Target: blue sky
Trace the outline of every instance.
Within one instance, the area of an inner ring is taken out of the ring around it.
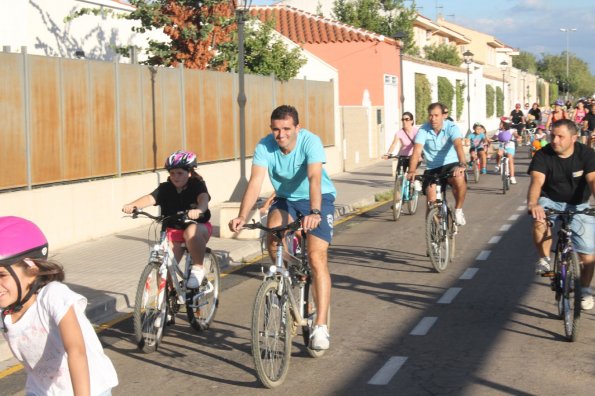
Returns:
[[[488,33],[511,47],[530,52],[540,58],[542,53],[558,55],[566,49],[566,33],[560,31],[559,28],[577,28],[576,32],[569,33],[569,52],[588,63],[591,73],[595,75],[595,0],[490,0],[416,0],[420,13],[434,20],[438,11],[444,15],[445,19],[472,29]],[[252,4],[271,4],[275,1],[254,0]],[[302,0],[306,2],[318,0]],[[436,9],[437,5],[443,8]]]

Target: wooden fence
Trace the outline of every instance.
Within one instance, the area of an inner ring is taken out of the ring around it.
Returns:
[[[46,184],[126,174],[160,168],[167,154],[180,148],[185,148],[196,152],[201,163],[239,159],[239,127],[237,97],[237,74],[165,68],[9,53],[0,54],[0,190],[37,186]],[[245,75],[247,155],[251,155],[256,142],[268,132],[269,119],[272,109],[281,104],[291,104],[299,110],[301,125],[318,134],[325,145],[334,145],[334,93],[333,82],[294,80],[282,83],[271,77]]]

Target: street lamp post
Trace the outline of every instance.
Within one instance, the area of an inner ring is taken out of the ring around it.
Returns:
[[[468,125],[468,129],[467,133],[470,134],[471,132],[471,127],[470,120],[471,122],[470,107],[470,65],[473,61],[473,56],[474,54],[468,50],[463,53],[464,61],[467,66],[467,101]]]
[[[395,40],[401,40],[401,45],[399,49],[400,73],[400,110],[399,114],[401,119],[404,112],[404,95],[403,80],[404,82],[403,75],[403,55],[405,47],[405,43],[406,33],[404,32],[396,32],[393,36]]]
[[[560,28],[560,32],[561,31],[566,33],[566,91],[565,100],[568,100],[569,90],[568,82],[569,78],[569,33],[578,30],[575,28]]]
[[[239,108],[239,124],[240,146],[240,178],[236,187],[232,194],[231,201],[240,201],[247,186],[246,169],[246,149],[245,108],[247,100],[245,92],[244,75],[245,58],[244,37],[244,28],[247,13],[252,2],[251,0],[238,0],[236,8],[236,18],[238,29],[238,95],[237,100]]]
[[[501,67],[503,77],[502,78],[502,83],[503,101],[503,110],[504,112],[505,94],[505,74],[508,67],[508,63],[506,61],[502,61],[500,64],[500,69]]]
[[[527,72],[526,70],[522,70],[521,72],[523,85],[522,84],[523,96],[523,106],[526,102],[526,97],[525,82],[527,74]]]

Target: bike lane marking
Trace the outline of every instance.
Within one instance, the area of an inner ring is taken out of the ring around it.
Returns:
[[[409,334],[411,335],[418,336],[422,336],[427,334],[431,328],[436,322],[438,318],[439,317],[425,317],[421,319],[421,320]]]
[[[483,261],[487,260],[487,259],[491,253],[491,251],[489,250],[482,250],[478,256],[476,257],[476,261]]]
[[[448,289],[438,301],[437,303],[440,304],[450,304],[462,289],[462,288],[457,287],[453,287]]]
[[[368,382],[368,384],[373,385],[386,385],[394,376],[398,371],[404,364],[408,358],[401,356],[392,356],[384,365]]]
[[[500,241],[502,237],[500,236],[495,236],[491,238],[488,242],[488,244],[496,244]]]
[[[511,215],[508,219],[508,221],[514,221],[519,220],[517,219],[521,216],[518,214],[515,214]]]
[[[461,280],[468,280],[472,279],[479,270],[479,268],[469,267],[471,268],[467,268],[464,272],[459,278]]]
[[[505,224],[501,226],[500,231],[506,232],[507,231],[511,228],[511,224]]]

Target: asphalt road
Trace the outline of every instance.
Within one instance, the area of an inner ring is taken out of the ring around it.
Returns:
[[[562,322],[555,318],[556,308],[548,282],[532,274],[535,255],[530,236],[530,222],[524,203],[529,178],[518,172],[519,184],[503,197],[496,174],[484,176],[478,184],[470,183],[465,209],[468,223],[457,236],[457,258],[444,273],[435,273],[425,255],[423,205],[415,216],[404,214],[398,222],[393,222],[388,203],[338,225],[329,257],[333,283],[331,349],[323,358],[315,359],[307,355],[300,336],[295,338],[289,376],[281,387],[272,391],[262,388],[257,379],[250,352],[250,321],[253,300],[261,279],[259,265],[252,265],[224,278],[221,304],[212,328],[204,333],[196,333],[179,317],[176,325],[169,328],[158,352],[143,355],[133,344],[131,319],[125,320],[99,334],[116,367],[121,384],[113,391],[113,395],[166,394],[258,395],[262,394],[307,395],[554,395],[561,393],[592,395],[595,384],[595,311],[582,314],[579,341],[571,343],[564,340]],[[1,394],[20,394],[24,381],[23,371],[0,379]],[[520,170],[526,169],[526,161],[520,159]]]

